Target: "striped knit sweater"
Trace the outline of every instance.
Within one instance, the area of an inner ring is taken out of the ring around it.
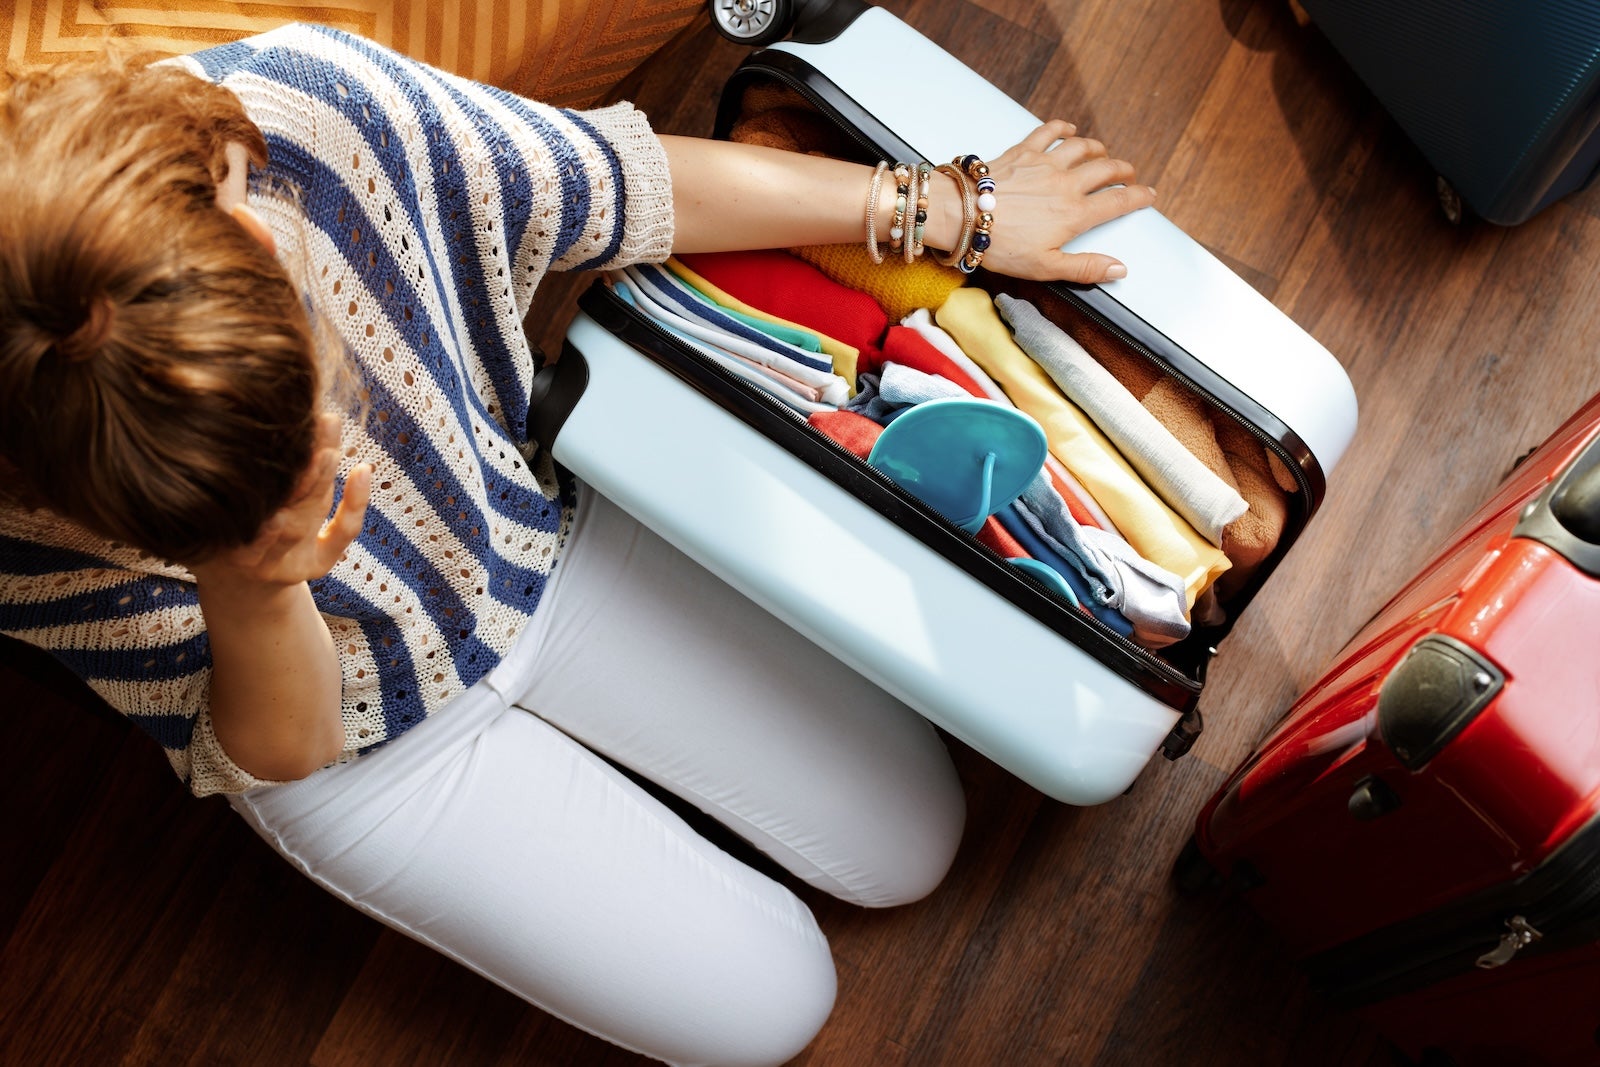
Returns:
[[[175,61],[237,93],[269,142],[271,186],[299,190],[298,206],[254,184],[251,201],[276,235],[281,258],[349,345],[368,407],[365,423],[346,420],[343,470],[368,460],[376,470],[364,531],[338,566],[311,587],[342,658],[345,746],[341,763],[379,747],[435,711],[493,669],[533,614],[571,524],[571,498],[558,487],[550,461],[522,439],[532,362],[520,325],[536,285],[548,270],[602,268],[667,257],[673,231],[665,153],[639,113],[626,104],[584,113],[552,109],[442,73],[350,35],[318,27],[293,26]],[[194,793],[236,792],[263,784],[234,764],[216,742],[207,713],[210,653],[192,576],[184,569],[102,540],[48,515],[0,508],[0,630],[50,651],[157,740]]]

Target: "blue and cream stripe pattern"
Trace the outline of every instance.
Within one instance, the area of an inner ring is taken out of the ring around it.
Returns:
[[[520,325],[537,284],[548,270],[603,268],[667,258],[673,232],[665,154],[641,115],[626,104],[584,113],[550,108],[440,72],[339,30],[297,25],[172,61],[234,90],[266,137],[272,160],[251,201],[277,237],[280,256],[353,353],[365,418],[345,421],[344,469],[364,461],[375,464],[373,496],[362,535],[333,570],[311,587],[342,658],[346,760],[390,741],[481,678],[498,663],[534,611],[570,527],[571,501],[559,490],[551,463],[521,440],[533,362]],[[260,783],[229,761],[212,734],[206,709],[210,651],[190,574],[42,515],[0,510],[0,630],[51,651],[157,739],[196,794],[240,791]]]

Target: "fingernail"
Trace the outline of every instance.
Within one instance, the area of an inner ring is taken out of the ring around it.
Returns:
[[[1127,268],[1123,265],[1119,263],[1110,265],[1105,272],[1106,279],[1119,279],[1127,276]]]
[[[1157,195],[1156,189],[1153,187],[1147,186],[1148,191],[1151,196],[1154,197]]]

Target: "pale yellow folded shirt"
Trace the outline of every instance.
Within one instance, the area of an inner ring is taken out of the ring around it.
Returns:
[[[1188,606],[1230,566],[1229,560],[1153,492],[1092,421],[1063,395],[1047,375],[1015,342],[988,294],[977,288],[963,288],[953,291],[935,313],[938,325],[951,334],[964,351],[998,383],[1017,407],[1034,418],[1044,429],[1051,451],[1099,503],[1120,532],[1141,556],[1179,576],[1186,583]]]

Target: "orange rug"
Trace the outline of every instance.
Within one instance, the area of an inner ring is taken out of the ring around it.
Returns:
[[[436,66],[552,104],[580,107],[595,101],[704,10],[703,0],[337,0],[316,3],[221,0],[0,0],[0,37],[8,64],[27,68],[91,52],[108,36],[168,54],[185,53],[248,36],[295,20],[325,24],[365,36]]]

